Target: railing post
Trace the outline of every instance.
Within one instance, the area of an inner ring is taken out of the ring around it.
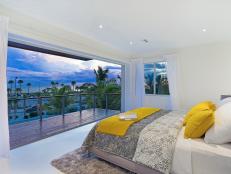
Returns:
[[[43,118],[42,117],[42,99],[39,95],[38,100],[38,108],[37,112],[40,118],[40,120],[41,122]]]
[[[65,100],[66,96],[64,95],[62,95],[62,101],[61,99],[62,104],[61,108],[62,106],[61,110],[62,109],[61,113],[62,111],[62,117],[63,127],[65,127],[65,116],[64,118],[65,114]]]
[[[24,112],[24,119],[26,115],[26,98],[24,96],[23,103],[24,107],[23,105]]]
[[[96,104],[96,96],[94,92],[93,95],[93,110],[95,116]]]
[[[121,94],[119,94],[120,104],[120,114],[122,112],[121,99],[122,99]]]
[[[14,103],[14,119],[18,118],[17,117],[17,98],[15,98]]]
[[[61,107],[62,111],[61,109],[62,115],[64,118],[65,113],[64,109],[65,111],[65,96],[62,96],[62,109]]]
[[[79,95],[79,101],[80,115],[80,119],[82,119],[82,97],[80,92]]]
[[[107,116],[108,112],[108,94],[106,92],[105,97],[105,103],[106,107],[105,105],[106,110],[105,108],[106,114]]]

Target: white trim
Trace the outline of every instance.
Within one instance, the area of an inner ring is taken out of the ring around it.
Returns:
[[[88,58],[93,59],[104,61],[111,63],[113,63],[121,65],[125,65],[125,62],[114,60],[107,58],[95,55],[78,51],[71,49],[59,46],[47,43],[36,40],[21,36],[10,33],[9,34],[9,41],[12,41],[24,44],[33,46],[47,49],[61,52],[71,54]]]
[[[7,72],[6,74],[7,68],[7,53],[8,33],[8,18],[0,16],[0,95],[0,144],[0,158],[8,158],[9,156],[10,147],[9,140],[9,133],[8,114],[8,108],[7,89]]]
[[[147,96],[156,96],[167,97],[171,95],[169,94],[144,94]]]
[[[125,102],[126,95],[126,91],[125,93],[126,88],[125,83],[126,81],[125,76],[126,72],[124,71],[126,71],[125,67],[126,69],[125,65],[122,65],[121,68],[121,111],[124,112],[126,108],[125,109],[125,104],[126,100]]]

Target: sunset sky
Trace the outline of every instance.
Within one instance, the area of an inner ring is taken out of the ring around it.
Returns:
[[[84,61],[67,58],[41,53],[30,51],[9,47],[8,50],[8,61],[7,72],[8,80],[12,80],[16,77],[23,80],[24,82],[23,88],[25,88],[27,83],[31,83],[33,90],[40,88],[50,87],[50,81],[55,81],[66,84],[70,84],[70,81],[75,80],[78,85],[82,84],[86,82],[95,83],[95,76],[93,70],[100,66],[104,68],[109,68],[109,78],[114,78],[121,74],[121,66],[114,64],[96,60]]]

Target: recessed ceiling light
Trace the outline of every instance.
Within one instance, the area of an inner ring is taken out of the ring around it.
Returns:
[[[147,43],[150,42],[146,39],[143,39],[144,44],[145,43]]]
[[[128,43],[131,45],[133,45],[133,42],[131,41]]]
[[[101,29],[103,29],[103,25],[100,24],[98,27]]]
[[[206,29],[202,29],[203,33],[204,32],[208,31]]]

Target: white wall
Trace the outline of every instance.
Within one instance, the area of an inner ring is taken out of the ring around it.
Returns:
[[[175,52],[178,59],[179,75],[180,98],[180,104],[181,108],[187,108],[193,105],[198,102],[206,100],[211,100],[215,102],[219,102],[220,95],[225,94],[231,94],[231,43],[218,43],[214,44],[210,44],[181,49]],[[169,98],[166,96],[145,96],[145,100],[144,105],[149,106],[155,106],[163,108],[169,108]],[[157,59],[151,58],[146,58],[144,62],[150,62],[156,60],[160,60],[162,56],[159,55]]]
[[[178,54],[179,60],[180,72],[181,97],[181,106],[186,108],[200,101],[205,100],[211,100],[215,102],[219,102],[220,95],[225,94],[231,94],[231,43],[221,43],[215,44],[206,45],[184,49],[180,50]]]
[[[170,97],[167,95],[145,95],[144,100],[144,106],[151,107],[155,107],[165,109],[170,109]]]

